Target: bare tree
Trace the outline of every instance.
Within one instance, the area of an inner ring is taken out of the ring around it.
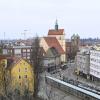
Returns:
[[[10,75],[6,67],[6,64],[4,58],[0,63],[0,93],[1,91],[0,99],[2,95],[3,99],[9,100],[8,94],[8,90],[10,90],[9,84],[11,80],[10,79]]]
[[[31,58],[31,62],[33,67],[34,77],[35,75],[34,82],[34,97],[38,97],[37,96],[39,89],[40,73],[44,70],[43,69],[42,63],[43,55],[42,50],[40,46],[40,42],[39,37],[35,37],[34,41],[33,39],[32,47]]]

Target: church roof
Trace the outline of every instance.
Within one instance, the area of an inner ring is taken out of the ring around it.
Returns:
[[[54,47],[58,52],[60,54],[64,54],[65,53],[63,49],[60,44],[56,38],[57,37],[44,37],[44,38],[46,42],[49,47],[50,48]]]
[[[48,35],[64,35],[64,29],[60,29],[56,30],[55,29],[51,29],[48,31]]]

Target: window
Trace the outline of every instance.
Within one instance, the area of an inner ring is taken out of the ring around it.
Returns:
[[[27,72],[27,68],[25,68],[25,72]]]
[[[61,40],[61,37],[59,37],[59,40]]]
[[[21,86],[21,83],[18,84]]]
[[[19,71],[20,73],[20,69],[19,67]]]
[[[26,52],[26,49],[23,49],[23,52]]]
[[[27,75],[24,75],[24,78],[27,78]]]
[[[30,52],[30,49],[27,49],[27,52]]]
[[[21,79],[21,76],[19,74],[19,79]]]

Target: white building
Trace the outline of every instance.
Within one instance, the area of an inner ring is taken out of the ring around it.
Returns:
[[[92,78],[92,80],[99,79],[100,79],[100,50],[94,49],[95,50],[90,50],[90,74]]]
[[[86,76],[86,79],[89,75],[90,67],[89,69],[90,63],[90,56],[89,51],[81,51],[77,53],[76,59],[76,63],[77,71],[81,74],[85,76]]]

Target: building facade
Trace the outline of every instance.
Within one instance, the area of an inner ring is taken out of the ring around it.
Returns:
[[[1,57],[0,55],[0,95],[5,95],[6,91],[5,93],[5,85],[6,81],[4,80],[5,76],[5,74],[6,70],[5,70],[7,66],[7,59],[6,61],[5,57]]]
[[[76,63],[77,71],[79,71],[79,74],[82,75],[87,78],[89,77],[90,69],[90,55],[88,51],[83,51],[85,52],[78,52],[76,58]]]
[[[100,80],[100,50],[99,50],[93,49],[95,50],[90,50],[90,71],[91,79],[94,80]]]
[[[80,42],[80,38],[78,34],[75,35],[74,33],[73,36],[71,38],[71,53],[72,59],[75,59],[75,57],[77,53],[79,50]]]
[[[9,47],[3,48],[3,54],[6,55],[14,56],[23,58],[29,61],[30,63],[30,55],[32,50],[31,46],[11,46],[13,47]]]
[[[57,39],[64,51],[64,53],[65,54],[61,55],[62,62],[66,62],[66,45],[65,34],[64,29],[59,29],[58,23],[56,19],[55,28],[56,29],[50,29],[48,32],[48,37],[56,37]]]
[[[58,28],[58,24],[56,20],[55,29],[49,29],[48,34],[48,36],[46,37],[41,38],[40,43],[40,44],[43,48],[45,51],[46,53],[48,49],[52,47],[56,48],[61,55],[60,58],[61,56],[61,62],[64,62],[62,63],[66,62],[66,49],[65,36],[64,29],[60,29]]]
[[[60,55],[57,50],[53,47],[49,49],[48,50],[45,55],[44,58],[44,66],[45,66],[47,71],[49,72],[54,71],[58,69],[59,69],[61,64]]]
[[[7,69],[10,74],[10,77],[9,90],[7,91],[11,92],[12,90],[12,92],[17,89],[19,90],[22,95],[26,89],[27,90],[31,93],[35,92],[34,91],[34,75],[32,67],[28,62],[21,58],[14,58],[13,59],[12,58],[13,62],[7,66]],[[8,59],[8,61],[10,60],[12,59]]]

